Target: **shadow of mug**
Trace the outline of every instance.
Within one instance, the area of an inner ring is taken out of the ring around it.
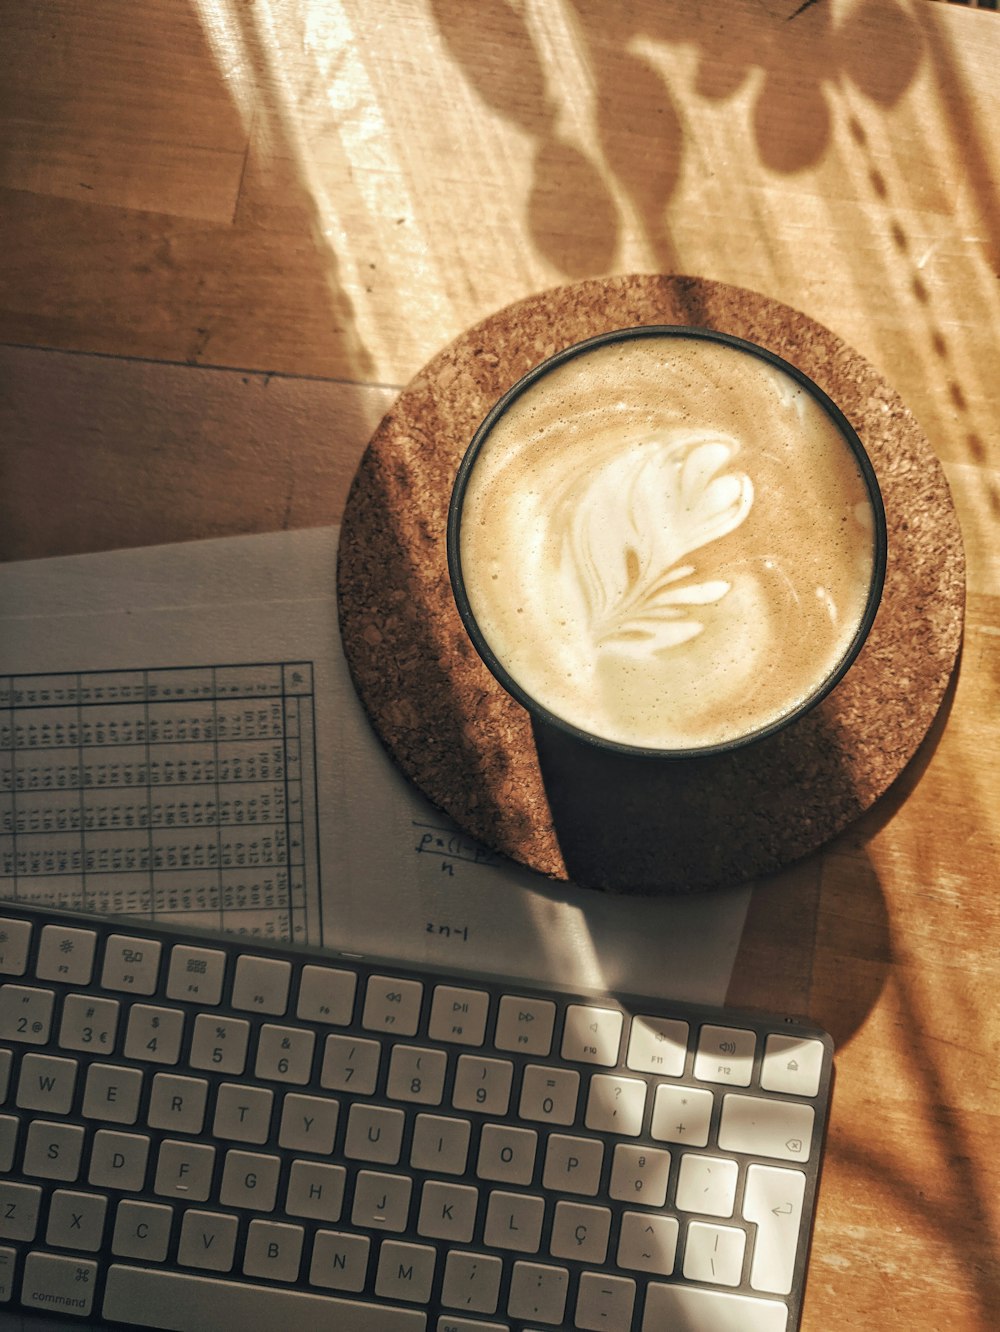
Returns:
[[[775,871],[801,858],[854,819],[862,810],[860,799],[852,809],[853,791],[832,712],[817,710],[796,724],[742,747],[720,753],[653,760],[591,744],[537,718],[531,721],[539,764],[557,838],[570,879],[582,886],[627,892],[697,891],[738,883]]]

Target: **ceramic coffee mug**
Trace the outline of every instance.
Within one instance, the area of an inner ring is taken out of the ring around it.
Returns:
[[[716,753],[751,742],[791,723],[830,692],[859,653],[876,615],[886,569],[886,521],[876,476],[857,434],[832,400],[799,369],[754,343],[701,328],[652,326],[617,330],[568,348],[531,370],[497,402],[475,434],[457,475],[447,524],[449,569],[457,605],[467,632],[484,661],[510,694],[540,719],[597,744],[630,752],[664,756]]]

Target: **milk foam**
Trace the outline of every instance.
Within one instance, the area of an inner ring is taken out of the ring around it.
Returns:
[[[703,339],[672,336],[631,339],[586,352],[542,376],[496,423],[477,457],[464,500],[460,546],[463,581],[480,630],[511,677],[544,708],[578,728],[619,743],[667,749],[717,745],[767,726],[794,709],[836,668],[853,639],[867,603],[875,550],[871,504],[855,456],[827,412],[794,378],[745,351]]]

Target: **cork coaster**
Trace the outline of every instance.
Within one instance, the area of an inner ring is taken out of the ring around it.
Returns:
[[[823,845],[873,804],[916,752],[943,701],[960,647],[964,610],[964,559],[960,529],[942,468],[910,412],[874,368],[830,331],[789,307],[748,290],[685,276],[632,275],[587,281],[541,293],[497,312],[442,351],[407,386],[375,432],[355,477],[344,513],[338,561],[339,613],[346,657],[361,701],[390,755],[426,796],[480,842],[552,878],[615,892],[667,893],[730,885],[779,869]],[[709,327],[755,341],[800,367],[836,401],[857,430],[876,468],[888,516],[889,556],[883,600],[869,640],[844,680],[815,710],[786,730],[733,754],[669,761],[604,752],[532,722],[489,673],[466,638],[454,605],[446,565],[445,528],[453,477],[471,436],[492,403],[533,365],[566,346],[603,331],[655,322]]]

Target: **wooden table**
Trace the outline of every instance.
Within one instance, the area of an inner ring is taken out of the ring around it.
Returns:
[[[838,1040],[838,1078],[815,1236],[804,1328],[989,1329],[1000,1327],[1000,908],[1000,545],[1000,375],[1000,171],[995,92],[1000,60],[1000,15],[918,0],[730,0],[725,4],[650,0],[80,0],[0,0],[0,343],[6,344],[0,495],[0,556],[13,559],[336,521],[368,434],[397,390],[454,336],[507,302],[567,280],[634,271],[687,273],[756,289],[821,321],[875,365],[913,410],[945,467],[964,532],[968,567],[966,641],[952,698],[924,747],[887,797],[821,854],[756,887],[730,1000],[810,1013]],[[295,377],[305,399],[322,380],[323,426],[302,441],[234,434],[226,419],[198,420],[196,376],[219,375],[244,416],[275,374]],[[164,384],[188,410],[164,420],[156,411]]]

